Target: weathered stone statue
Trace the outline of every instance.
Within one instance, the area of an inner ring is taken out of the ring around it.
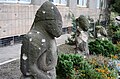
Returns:
[[[96,26],[95,31],[96,29],[96,38],[98,38],[104,40],[108,40],[107,37],[108,33],[107,35],[107,30],[102,26]]]
[[[76,42],[76,53],[79,53],[84,55],[88,55],[89,54],[88,41],[88,36],[89,38],[88,32],[87,32],[89,27],[90,27],[89,21],[87,20],[85,16],[81,15],[79,15],[81,16],[76,19],[76,25],[78,26],[77,29],[75,38]]]
[[[47,1],[48,2],[43,3],[43,4],[38,10],[35,16],[35,19],[33,23],[32,27],[28,33],[24,36],[22,44],[21,51],[20,68],[23,75],[22,74],[21,79],[56,79],[56,72],[55,67],[57,63],[57,49],[56,44],[55,37],[59,37],[62,33],[61,26],[62,28],[62,19],[60,14],[56,6],[51,3]]]

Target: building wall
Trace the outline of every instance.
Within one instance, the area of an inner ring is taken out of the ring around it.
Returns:
[[[32,25],[35,15],[35,14],[37,10],[45,0],[32,0],[32,4],[0,4],[0,38],[4,38],[14,36],[26,34],[30,29]],[[76,0],[69,0],[67,6],[65,5],[56,5],[58,8],[62,16],[63,22],[63,28],[69,27],[72,26],[70,16],[70,11],[72,11],[72,12],[75,16],[76,17],[80,17],[78,16],[82,14],[87,16],[88,16],[88,15],[95,19],[97,19],[99,14],[99,9],[83,7],[82,8],[76,5],[76,2],[73,2]]]
[[[13,36],[20,35],[24,34],[28,32],[31,26],[34,19],[35,14],[36,10],[40,7],[33,5],[28,5],[12,4],[1,4],[0,7],[0,38],[3,38]]]

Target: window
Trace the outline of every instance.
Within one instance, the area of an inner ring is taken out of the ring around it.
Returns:
[[[0,0],[0,3],[16,3],[18,1],[16,0]]]
[[[106,0],[97,0],[97,8],[101,8],[99,7],[105,8],[106,6]]]
[[[31,0],[18,0],[20,4],[21,3],[31,3]]]
[[[67,0],[49,0],[49,1],[54,3],[55,4],[66,4],[67,2]]]
[[[97,8],[100,8],[100,0],[97,0]]]
[[[106,3],[107,4],[106,0],[103,0],[103,8],[106,8],[107,7]]]
[[[31,0],[0,0],[0,3],[29,3],[27,4],[31,3]]]
[[[77,5],[79,5],[81,7],[87,7],[87,0],[77,0]]]

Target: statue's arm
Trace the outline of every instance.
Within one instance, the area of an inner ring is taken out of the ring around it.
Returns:
[[[29,63],[28,54],[29,50],[28,49],[29,45],[29,41],[28,41],[27,37],[24,36],[23,39],[21,49],[20,63],[20,69],[24,76],[25,75],[26,76],[30,74],[26,74],[29,72]]]

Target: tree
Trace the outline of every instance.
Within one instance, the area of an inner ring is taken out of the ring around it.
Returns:
[[[110,2],[109,7],[110,5],[111,10],[114,12],[116,12],[120,14],[120,0],[109,0]]]

